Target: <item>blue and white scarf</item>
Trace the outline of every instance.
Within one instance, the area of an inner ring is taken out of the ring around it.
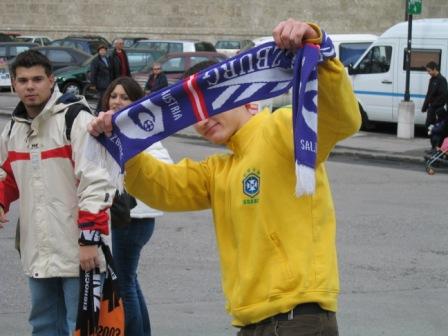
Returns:
[[[307,43],[295,53],[280,49],[272,42],[265,43],[215,65],[135,102],[113,115],[113,133],[110,138],[102,135],[97,138],[112,156],[117,164],[110,174],[116,176],[123,172],[124,166],[127,161],[154,143],[204,119],[254,101],[271,98],[285,93],[293,86],[293,126],[296,172],[297,177],[296,192],[297,196],[313,194],[315,189],[315,168],[317,145],[317,67],[320,62],[335,56],[333,44],[324,32],[321,46]],[[110,162],[107,167],[111,171]]]

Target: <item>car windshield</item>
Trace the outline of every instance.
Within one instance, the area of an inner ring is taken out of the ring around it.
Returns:
[[[97,55],[96,53],[95,55],[93,55],[81,64],[83,65],[81,66],[86,66],[90,65],[90,64],[92,61]]]

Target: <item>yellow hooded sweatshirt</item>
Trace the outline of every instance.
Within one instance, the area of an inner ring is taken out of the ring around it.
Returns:
[[[152,207],[167,211],[185,211],[212,208],[222,273],[222,284],[228,312],[232,315],[234,326],[242,326],[254,323],[276,314],[288,311],[300,303],[317,302],[323,309],[336,312],[339,287],[337,259],[335,240],[336,222],[332,198],[324,163],[336,142],[353,134],[359,129],[361,120],[358,105],[344,67],[334,58],[321,64],[318,71],[318,136],[316,178],[316,190],[314,195],[297,198],[294,193],[296,180],[293,149],[292,112],[289,106],[273,112],[265,111],[253,117],[232,136],[228,144],[232,153],[212,156],[201,162],[185,159],[176,164],[169,164],[159,161],[144,152],[127,162],[125,181],[127,191]]]

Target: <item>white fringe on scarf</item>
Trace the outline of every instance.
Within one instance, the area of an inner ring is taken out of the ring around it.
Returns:
[[[101,145],[93,136],[89,136],[86,142],[86,146],[84,152],[87,160],[99,167],[103,168],[109,173],[110,179],[111,184],[118,190],[121,195],[124,189],[124,176],[119,165],[113,158],[103,145]]]
[[[307,166],[299,164],[295,161],[296,181],[296,186],[295,190],[297,198],[305,195],[310,195],[314,194],[316,185],[315,176],[315,170]]]

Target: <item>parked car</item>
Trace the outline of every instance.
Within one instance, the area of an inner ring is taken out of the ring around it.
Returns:
[[[69,47],[47,46],[34,48],[44,54],[50,61],[54,70],[56,70],[64,67],[83,64],[83,63],[92,56],[80,50]]]
[[[135,43],[134,48],[142,48],[158,50],[164,51],[165,53],[182,52],[194,52],[201,51],[216,52],[215,47],[211,43],[203,41],[187,40],[142,40]]]
[[[3,61],[8,61],[12,59],[18,55],[16,54],[18,54],[31,48],[38,47],[39,45],[35,43],[23,42],[0,42],[0,59],[5,60]]]
[[[26,35],[23,35],[16,37],[16,41],[23,42],[27,42],[36,43],[40,45],[41,46],[49,45],[51,41],[51,39],[46,36],[36,36]]]
[[[215,44],[216,51],[225,54],[229,57],[236,55],[242,48],[246,49],[250,48],[255,45],[253,44],[255,43],[250,40],[218,40]]]
[[[135,43],[142,40],[147,40],[147,38],[143,37],[119,37],[123,40],[124,44],[124,48],[130,48],[134,47]],[[119,38],[115,38],[112,42],[112,46],[114,46],[115,41]]]
[[[73,48],[78,49],[92,55],[96,53],[99,45],[104,44],[99,40],[95,40],[80,38],[68,38],[60,39],[52,41],[49,45],[52,46],[60,46],[69,47]]]
[[[73,66],[62,68],[54,72],[55,78],[59,88],[64,93],[69,91],[78,94],[82,94],[88,96],[94,96],[96,92],[90,84],[90,66],[92,61],[97,55],[93,55],[82,64],[78,66]],[[134,49],[125,49],[126,53],[127,53],[131,72],[136,71],[140,71],[147,66],[151,66],[154,61],[164,55],[164,53],[156,50],[138,49]]]
[[[162,70],[167,77],[169,85],[181,79],[184,72],[192,66],[200,62],[210,60],[218,62],[225,60],[227,56],[223,54],[215,52],[186,52],[182,53],[169,53],[156,61],[161,64]],[[144,87],[151,71],[151,65],[148,65],[141,71],[133,73],[132,76],[144,89]]]

